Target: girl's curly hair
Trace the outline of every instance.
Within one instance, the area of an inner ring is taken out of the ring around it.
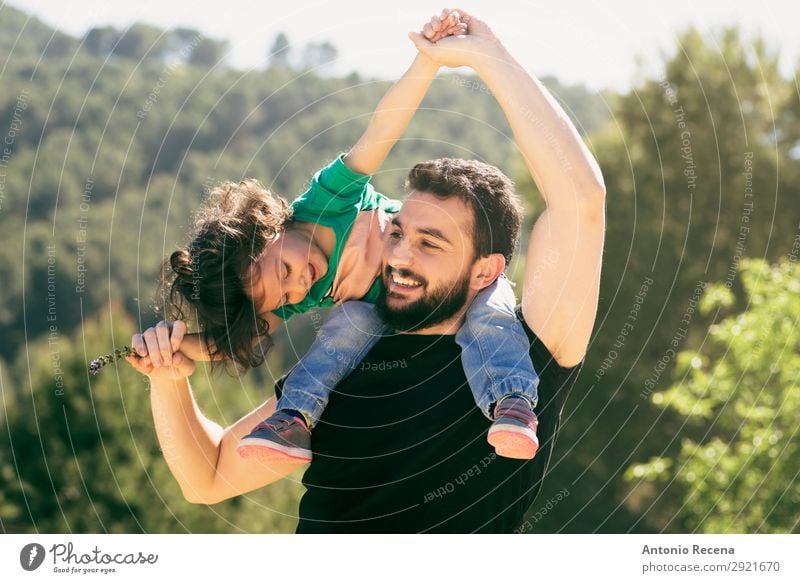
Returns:
[[[177,249],[161,264],[160,303],[166,306],[167,318],[194,321],[203,333],[207,349],[212,358],[212,371],[220,361],[230,373],[229,363],[235,363],[242,372],[262,364],[267,352],[272,345],[266,320],[259,316],[257,307],[245,292],[248,270],[265,249],[292,220],[292,210],[284,199],[274,195],[257,180],[249,178],[238,182],[227,181],[213,188],[195,215],[188,246]]]

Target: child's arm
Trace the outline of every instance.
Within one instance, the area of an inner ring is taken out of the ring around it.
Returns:
[[[353,148],[343,159],[346,166],[355,172],[365,175],[372,175],[378,170],[398,139],[402,136],[437,72],[440,66],[428,57],[418,53],[414,61],[402,78],[398,80],[380,101],[364,133]],[[185,334],[180,349],[186,356],[195,361],[212,361],[200,334]],[[271,332],[279,326],[282,319],[270,313],[266,318]],[[262,341],[257,338],[254,343]]]
[[[419,52],[414,61],[402,77],[395,83],[378,104],[366,130],[353,148],[344,158],[344,163],[352,170],[364,175],[372,175],[379,169],[398,139],[402,136],[425,95],[439,68],[438,63]],[[451,13],[447,16],[443,15],[442,19],[435,17],[439,22],[440,35],[459,34],[466,30],[466,25],[458,22],[458,14]]]
[[[200,361],[207,362],[213,360],[207,350],[201,333],[191,333],[184,336],[180,345],[180,351],[182,352],[193,361]],[[270,335],[284,322],[281,318],[269,312],[264,319],[267,321]],[[261,342],[264,338],[256,337],[253,344],[255,345]],[[215,360],[222,360],[223,356],[217,356]]]
[[[378,104],[367,128],[352,150],[344,158],[345,165],[352,170],[363,175],[372,175],[378,170],[397,141],[405,131],[426,93],[439,68],[436,62],[421,53],[417,53],[415,60],[406,72],[390,89]],[[434,41],[449,35],[462,34],[466,31],[466,23],[461,23],[458,13],[445,10],[440,17],[434,17],[425,25],[424,33],[429,40]],[[195,361],[211,361],[201,334],[185,334],[179,350]],[[270,313],[266,318],[271,333],[282,323],[282,319]],[[264,339],[256,338],[254,344],[258,343]],[[339,296],[339,300],[347,299]]]

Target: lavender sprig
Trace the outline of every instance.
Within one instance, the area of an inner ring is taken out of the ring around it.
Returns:
[[[99,374],[104,366],[122,358],[126,358],[131,355],[138,356],[138,354],[132,349],[125,345],[122,349],[115,349],[114,352],[96,358],[91,361],[88,368],[90,374],[95,375]]]

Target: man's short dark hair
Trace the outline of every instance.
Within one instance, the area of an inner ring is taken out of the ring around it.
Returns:
[[[406,181],[406,187],[417,191],[430,193],[442,199],[457,197],[473,210],[473,241],[476,258],[495,253],[502,254],[508,264],[518,243],[523,214],[522,206],[514,190],[513,182],[496,167],[474,160],[440,158],[416,164],[410,171]]]

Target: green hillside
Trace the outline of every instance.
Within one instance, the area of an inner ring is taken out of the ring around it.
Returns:
[[[185,28],[166,31],[142,24],[123,30],[103,26],[73,39],[10,6],[0,5],[0,338],[0,385],[5,414],[0,419],[0,530],[7,532],[292,532],[301,488],[297,478],[212,509],[185,504],[158,451],[144,380],[126,365],[89,379],[83,366],[94,356],[129,342],[132,333],[157,321],[153,300],[158,265],[184,237],[193,213],[210,186],[223,180],[255,177],[289,200],[301,192],[314,171],[355,142],[389,83],[352,74],[340,78],[324,72],[336,47],[317,45],[272,59],[268,69],[241,71],[224,64],[225,42]],[[745,48],[737,30],[729,28],[712,40],[688,29],[663,64],[666,79],[648,79],[626,94],[596,93],[549,78],[543,80],[572,117],[600,162],[607,188],[607,232],[598,320],[584,368],[564,411],[563,428],[538,506],[566,486],[571,496],[535,523],[534,532],[644,532],[737,529],[721,508],[708,507],[715,520],[703,522],[703,511],[677,512],[687,491],[671,489],[652,477],[653,467],[670,477],[670,463],[641,465],[687,455],[682,437],[703,446],[710,437],[695,424],[686,425],[682,410],[653,403],[653,395],[684,379],[675,353],[701,348],[714,322],[747,309],[748,296],[739,275],[743,258],[796,261],[800,216],[799,188],[800,114],[795,82],[778,74],[777,56],[759,42]],[[406,135],[373,182],[382,193],[401,198],[406,171],[417,161],[442,156],[474,158],[493,163],[514,178],[526,202],[529,226],[544,206],[521,162],[502,112],[488,93],[455,72],[438,77]],[[240,378],[195,374],[201,403],[211,418],[228,424],[272,393],[272,381],[290,367],[311,342],[314,330],[308,318],[296,318],[280,336],[267,365]],[[731,302],[701,313],[691,306],[712,281],[730,290]],[[783,505],[797,499],[797,475],[786,484],[792,495],[775,501],[775,530],[792,530]],[[762,530],[769,530],[771,511],[764,505]]]

